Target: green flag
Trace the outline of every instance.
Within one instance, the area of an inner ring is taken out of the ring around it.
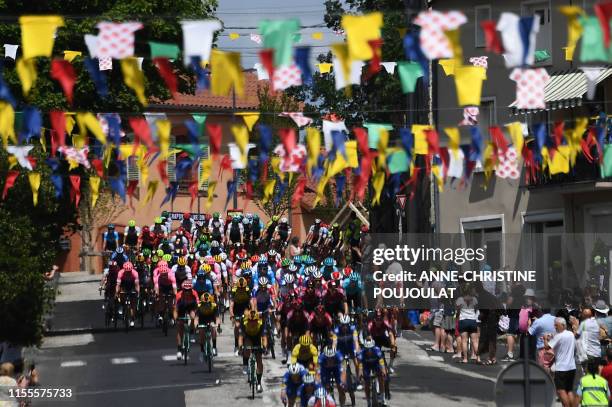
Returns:
[[[378,144],[380,137],[380,131],[385,130],[389,131],[393,130],[393,126],[391,124],[377,123],[367,123],[367,122],[362,125],[368,130],[368,144],[369,148],[374,149],[378,149]]]
[[[601,177],[604,178],[608,177],[612,177],[612,144],[608,144],[603,147],[603,161],[601,167]]]
[[[150,48],[151,54],[151,58],[164,57],[170,59],[178,59],[180,52],[178,45],[169,43],[164,43],[149,41]]]
[[[403,93],[411,93],[415,91],[416,83],[418,79],[423,76],[422,68],[419,63],[410,61],[398,61],[397,66]]]
[[[408,157],[404,149],[399,149],[394,152],[388,156],[387,161],[387,168],[389,173],[393,174],[397,173],[406,172],[409,170],[410,164]]]
[[[299,20],[295,19],[290,19],[286,20],[277,20],[273,21],[265,20],[259,23],[259,30],[263,38],[263,48],[270,48],[274,50],[274,66],[277,67],[291,64],[293,59],[293,54],[292,49],[295,39],[295,34],[299,31],[300,25]]]
[[[192,117],[195,122],[197,123],[199,130],[199,135],[203,134],[203,132],[204,124],[208,116],[204,113],[192,113]]]

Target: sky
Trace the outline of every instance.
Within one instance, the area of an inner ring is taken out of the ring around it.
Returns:
[[[261,47],[250,39],[250,33],[258,34],[258,22],[265,19],[273,20],[293,18],[298,18],[302,26],[323,25],[317,28],[305,28],[301,30],[301,40],[297,45],[303,46],[307,45],[314,46],[311,50],[311,58],[314,60],[318,54],[327,52],[327,45],[340,40],[331,30],[324,26],[323,19],[325,12],[324,0],[220,0],[216,15],[223,23],[226,28],[221,34],[217,43],[219,49],[229,51],[237,51],[242,53],[242,65],[244,69],[252,68],[255,63],[259,61],[257,52]],[[311,34],[315,32],[323,32],[323,40],[316,40],[311,38]],[[229,38],[229,33],[237,33],[241,36],[234,41]]]

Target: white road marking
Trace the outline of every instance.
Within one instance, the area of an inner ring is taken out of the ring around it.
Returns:
[[[137,363],[137,359],[132,357],[127,357],[123,358],[113,358],[111,359],[111,363],[116,365],[123,364],[128,364]]]
[[[435,361],[443,362],[444,360],[445,359],[441,356],[437,356],[433,355],[435,356],[430,356],[430,360],[431,359]]]
[[[42,348],[43,349],[59,348],[63,347],[82,346],[94,342],[94,338],[92,334],[86,333],[87,334],[67,335],[45,337],[43,341]]]
[[[163,355],[162,358],[163,361],[177,361],[176,354],[170,354],[168,355]]]
[[[425,340],[412,340],[410,341],[416,345],[421,346],[428,346],[433,344],[433,342]]]
[[[61,363],[60,366],[61,367],[77,367],[86,366],[87,363],[85,361],[79,360],[76,360],[72,361],[66,361]]]
[[[421,360],[429,360],[429,356],[427,355],[417,355],[418,359]]]

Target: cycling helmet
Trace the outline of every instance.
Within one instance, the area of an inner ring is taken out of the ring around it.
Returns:
[[[139,262],[143,262],[145,259],[144,255],[141,253],[137,255],[136,260]]]
[[[344,325],[346,325],[350,324],[351,321],[349,316],[347,315],[342,315],[340,318],[340,323]]]
[[[158,257],[162,257],[164,255],[164,251],[160,249],[159,248],[156,252],[156,253]]]
[[[347,265],[343,270],[343,273],[344,277],[348,277],[352,274],[352,270],[353,271],[351,267]]]
[[[160,217],[156,217],[154,222],[156,223],[154,224],[161,224],[162,222],[162,218]]]
[[[142,254],[146,257],[147,257],[151,255],[151,249],[147,248],[143,248],[145,249],[142,249]]]
[[[245,261],[241,263],[240,268],[243,270],[250,269],[251,265],[249,261]]]
[[[164,260],[168,262],[172,260],[172,256],[169,254],[165,254],[162,256],[163,260]]]
[[[334,348],[331,346],[326,346],[324,350],[324,352],[325,356],[330,358],[334,356],[335,356],[336,352],[335,348]]]
[[[245,217],[245,218],[242,219],[242,223],[245,225],[248,225],[250,223],[249,219]]]
[[[123,247],[121,246],[120,246],[116,248],[116,253],[118,254],[122,254],[124,251]]]
[[[279,216],[277,215],[273,215],[272,217],[272,221],[275,222],[279,220]]]
[[[327,392],[324,387],[320,387],[316,389],[314,394],[316,399],[325,399],[327,396]]]
[[[212,269],[210,265],[208,264],[202,264],[200,268],[202,271],[207,272],[205,273],[211,272]]]
[[[157,255],[153,255],[151,258],[152,262],[154,262],[154,263],[158,261],[158,259]]]
[[[315,380],[315,376],[309,373],[303,377],[303,384],[307,385],[311,385],[314,384]]]
[[[322,274],[320,270],[314,270],[312,273],[312,277],[315,279],[320,279],[322,278]]]
[[[299,339],[299,344],[302,346],[308,346],[312,344],[312,340],[310,336],[311,335],[302,335]]]
[[[268,263],[268,259],[267,261],[266,257],[263,256],[259,259],[258,264],[261,265],[267,265]]]
[[[252,263],[256,263],[258,262],[260,258],[259,256],[255,254],[255,255],[252,256],[250,260],[251,260]]]
[[[123,269],[129,271],[133,269],[134,268],[132,263],[128,261],[123,264]]]
[[[314,222],[316,225],[317,225],[321,223],[321,219],[317,218],[316,218]]]
[[[219,219],[220,215],[219,212],[214,212],[213,215],[213,219]]]
[[[284,217],[280,219],[280,223],[284,224],[288,223],[288,219],[285,217]]]
[[[296,264],[301,264],[302,260],[301,256],[297,256],[297,255],[293,257],[293,262]]]
[[[333,281],[337,281],[341,279],[341,275],[340,272],[336,271],[334,271],[331,275],[332,282]]]
[[[212,296],[208,293],[206,292],[201,295],[201,299],[200,297],[202,303],[206,303],[213,302],[212,300]]]
[[[163,212],[162,210],[161,217],[168,218],[169,216],[169,215],[168,211],[164,210]]]
[[[336,222],[334,222],[332,226],[332,228],[338,228],[339,226],[340,225]]]
[[[164,260],[160,260],[157,265],[157,266],[161,268],[166,267],[166,268],[168,267],[168,263]]]
[[[298,269],[296,265],[294,264],[290,264],[288,268],[289,271],[292,272],[296,272]]]
[[[295,277],[291,274],[287,274],[284,276],[284,280],[286,284],[293,284],[295,280]]]
[[[251,213],[247,213],[246,216],[246,218],[250,220],[253,219],[253,214]]]
[[[364,346],[365,349],[370,349],[374,348],[375,344],[375,341],[371,338],[367,338],[364,342],[363,346]]]
[[[183,215],[183,219],[185,219],[189,220],[191,218],[191,214],[189,213],[184,213]]]
[[[349,277],[350,281],[356,282],[358,281],[360,277],[358,273],[356,272],[352,272]]]
[[[296,363],[294,363],[288,366],[288,372],[292,375],[297,375],[301,373],[302,369],[300,365]]]
[[[213,240],[210,245],[212,248],[216,248],[219,247],[219,242],[215,240]]]
[[[136,221],[134,220],[129,220],[128,225],[130,227],[135,227],[136,225]]]
[[[214,257],[214,261],[217,263],[221,263],[222,261],[221,255],[220,254],[215,256]]]
[[[210,256],[207,256],[206,259],[207,264],[212,266],[213,265],[215,264],[215,260],[214,257]]]
[[[291,262],[288,258],[284,258],[281,262],[281,266],[284,267],[288,267],[291,263]]]
[[[233,224],[234,223],[238,223],[240,222],[240,218],[238,216],[234,216],[232,219]]]
[[[277,253],[274,249],[270,249],[267,254],[268,254],[269,257],[273,257],[277,255]]]
[[[268,285],[269,281],[267,277],[265,276],[261,276],[258,281],[260,286],[264,286],[264,287]]]
[[[334,258],[328,257],[324,259],[323,264],[325,266],[334,266],[335,262]]]
[[[115,225],[111,223],[112,224],[108,224],[108,226],[107,226],[109,230],[111,230],[115,228]]]
[[[227,259],[227,254],[223,252],[219,254],[219,255],[221,259],[221,261],[226,261]]]
[[[178,259],[177,264],[181,266],[185,266],[187,262],[185,257],[181,257],[179,258]]]
[[[240,288],[246,288],[247,286],[247,282],[245,278],[241,277],[240,277],[237,282],[237,286]]]
[[[188,280],[183,281],[182,285],[181,285],[183,289],[188,290],[192,289],[193,285],[191,280],[187,279]]]
[[[311,256],[307,256],[305,263],[308,265],[312,265],[315,264],[315,261],[313,257]]]

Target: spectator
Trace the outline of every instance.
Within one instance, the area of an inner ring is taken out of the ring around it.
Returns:
[[[301,255],[302,254],[302,250],[299,244],[299,238],[295,236],[291,238],[289,248],[288,250],[290,258],[292,258],[295,256]]]
[[[487,365],[493,365],[497,363],[496,356],[497,330],[499,318],[498,310],[502,309],[498,299],[486,289],[481,282],[476,282],[475,287],[478,298],[480,321],[481,321],[478,353],[481,354],[488,351],[488,357],[484,364]]]
[[[520,348],[520,358],[525,358],[525,350],[527,346],[531,342],[531,338],[528,333],[529,326],[533,318],[533,311],[535,308],[539,308],[536,302],[535,293],[533,289],[530,288],[523,291],[523,303],[519,311],[518,332]],[[529,346],[529,354],[526,356],[530,359],[535,360],[535,346]]]
[[[606,352],[606,356],[605,357],[606,361],[606,365],[603,368],[600,373],[601,376],[605,378],[608,383],[609,388],[612,383],[612,348],[608,348]]]
[[[563,407],[572,407],[574,397],[572,391],[576,370],[575,359],[575,339],[573,333],[567,330],[567,321],[562,317],[557,317],[554,322],[554,326],[557,333],[551,338],[550,334],[544,335],[544,347],[545,351],[554,351],[555,363],[554,382],[558,395]]]
[[[594,314],[594,310],[590,307],[585,307],[582,312],[583,319],[576,333],[576,337],[581,339],[581,342],[587,359],[582,361],[584,365],[588,361],[592,360],[599,365],[601,362],[601,348],[599,340],[600,336],[600,332],[599,325],[596,320]]]
[[[4,399],[5,400],[9,399],[8,389],[13,388],[17,386],[17,382],[14,378],[14,367],[12,363],[6,362],[1,364],[0,365],[0,400]],[[18,405],[16,401],[0,401],[0,407],[15,407]]]
[[[603,377],[597,374],[599,366],[595,360],[589,360],[586,365],[587,367],[587,374],[581,378],[580,382],[577,389],[577,405],[584,406],[607,406],[609,402],[610,394],[608,383]]]
[[[519,303],[523,293],[516,297],[512,290],[510,294],[505,299],[504,304],[508,321],[508,328],[506,332],[506,354],[502,360],[504,362],[511,362],[515,360],[514,350],[516,342],[517,336],[519,333],[519,317],[520,309],[517,308],[515,302],[515,297]]]
[[[470,359],[479,363],[480,359],[477,352],[479,339],[478,330],[478,319],[477,300],[471,295],[469,287],[464,288],[464,295],[456,300],[456,304],[459,322],[458,327],[461,338],[462,358],[459,362],[464,363],[468,363],[468,339],[471,340],[472,350],[472,355]]]
[[[594,307],[595,312],[597,321],[600,327],[600,340],[603,346],[607,346],[610,341],[610,336],[612,333],[612,317],[610,314],[610,310],[606,303],[602,300],[598,300]]]
[[[0,365],[6,362],[11,363],[14,367],[14,374],[19,375],[23,370],[23,366],[22,347],[12,344],[7,341],[3,341],[5,342],[0,343]]]
[[[536,339],[537,363],[547,371],[549,374],[553,359],[552,354],[546,352],[544,348],[544,341],[543,339],[544,335],[556,333],[554,324],[555,318],[550,312],[550,309],[543,309],[542,314],[538,316],[538,318],[533,321],[528,331],[530,335]]]

